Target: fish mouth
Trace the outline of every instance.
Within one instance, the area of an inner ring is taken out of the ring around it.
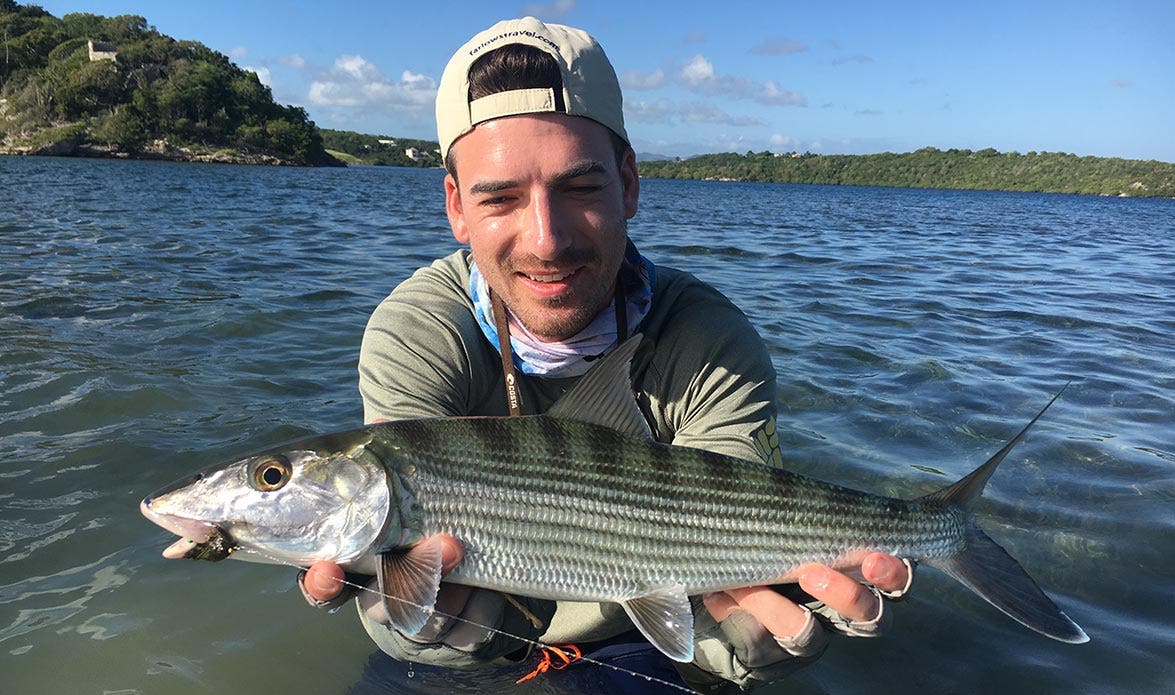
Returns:
[[[148,519],[167,530],[181,537],[164,550],[162,554],[167,559],[177,559],[182,558],[213,561],[223,560],[239,548],[228,533],[214,523],[181,517],[159,512],[151,508],[152,498],[148,497],[141,502],[140,511]]]

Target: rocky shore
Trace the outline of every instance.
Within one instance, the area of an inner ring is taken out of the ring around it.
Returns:
[[[155,139],[133,152],[129,152],[115,145],[90,142],[83,131],[58,138],[27,139],[22,142],[0,141],[0,155],[81,157],[170,161],[279,166],[298,166],[302,164],[284,160],[271,154],[256,152],[243,152],[235,148],[211,145],[181,146],[170,143],[167,139]],[[321,164],[327,166],[346,166],[342,161],[332,158],[333,162]]]

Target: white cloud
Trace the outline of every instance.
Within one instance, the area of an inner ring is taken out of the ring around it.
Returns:
[[[778,84],[771,80],[767,80],[763,85],[763,88],[756,100],[765,104],[788,106],[801,106],[806,105],[806,98],[801,94],[797,92],[782,89]]]
[[[699,53],[691,58],[679,72],[678,77],[683,83],[692,88],[698,88],[715,81],[715,71],[712,63]]]
[[[764,125],[763,121],[756,116],[738,115],[732,114],[713,104],[705,102],[696,102],[678,105],[666,99],[660,99],[656,101],[632,100],[625,101],[625,121],[634,122],[651,123],[661,125],[675,125],[679,123],[722,125],[737,127],[758,126]]]
[[[363,80],[379,76],[378,68],[361,56],[357,55],[343,55],[336,59],[334,63],[335,68],[357,80]]]
[[[248,57],[249,53],[248,48],[242,46],[240,47],[235,47],[228,50],[227,55],[235,61],[239,61]]]
[[[667,78],[665,71],[659,68],[648,73],[635,69],[629,70],[622,74],[619,79],[622,86],[628,90],[647,90],[659,88],[666,84]]]
[[[733,115],[709,103],[694,103],[687,105],[682,111],[681,116],[684,122],[728,125],[737,127],[763,125],[763,121],[753,116],[743,116]]]
[[[432,78],[405,70],[397,81],[384,75],[377,66],[359,55],[342,55],[334,61],[333,66],[318,77],[311,85],[309,92],[310,103],[324,106],[347,107],[360,107],[369,106],[400,111],[425,111],[432,106],[436,92],[435,83]]]
[[[624,105],[625,117],[626,121],[656,123],[667,123],[672,121],[673,107],[667,99],[661,99],[654,102],[639,100],[625,100]]]
[[[782,89],[778,84],[770,80],[760,83],[745,77],[718,74],[711,62],[700,54],[690,59],[677,73],[677,81],[693,92],[709,96],[723,96],[737,99],[752,100],[765,105],[786,106],[799,106],[806,105],[806,99],[802,94]]]

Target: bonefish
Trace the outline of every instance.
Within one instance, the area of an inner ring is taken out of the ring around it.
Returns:
[[[411,635],[420,629],[432,610],[441,579],[439,543],[421,541],[441,532],[459,538],[465,549],[463,561],[444,580],[544,599],[619,603],[646,637],[670,658],[687,663],[693,656],[693,619],[689,596],[739,587],[791,582],[799,566],[815,562],[838,568],[855,567],[868,552],[877,551],[918,561],[946,572],[1023,625],[1057,640],[1079,644],[1089,639],[1038,587],[1017,562],[979,528],[970,511],[996,467],[1043,413],[1044,409],[988,461],[956,483],[924,497],[906,500],[869,494],[721,454],[655,442],[631,392],[628,373],[640,336],[627,340],[588,373],[545,414],[532,416],[436,418],[388,422],[280,446],[185,478],[143,500],[141,510],[150,520],[183,537],[163,554],[214,560],[229,557],[303,565],[330,559],[352,572],[376,575],[393,626]]]

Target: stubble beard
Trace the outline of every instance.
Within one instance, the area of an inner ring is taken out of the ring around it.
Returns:
[[[591,289],[588,296],[578,293],[536,300],[532,298],[526,312],[520,313],[511,307],[516,318],[532,333],[544,341],[559,341],[569,339],[584,329],[610,302],[619,266],[623,259],[623,240],[614,258],[605,258],[594,250],[572,249],[553,261],[546,263],[538,262],[527,265],[511,263],[507,270],[510,276],[514,275],[517,265],[532,271],[545,267],[562,268],[573,266],[591,268],[607,268],[604,275],[599,278],[599,284]],[[561,312],[559,317],[549,316],[545,312]],[[626,230],[621,228],[622,239],[627,240]],[[570,313],[562,314],[569,307],[574,308]]]

